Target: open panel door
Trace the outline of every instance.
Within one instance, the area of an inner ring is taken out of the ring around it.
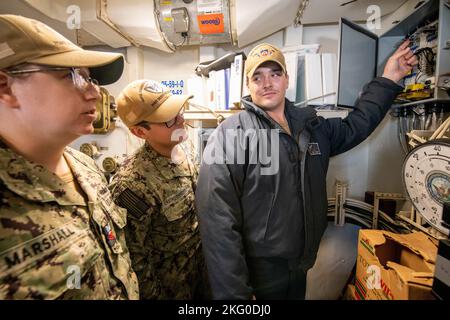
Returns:
[[[353,107],[364,85],[370,81],[376,76],[378,47],[378,37],[369,31],[341,17],[340,22],[340,35],[338,61],[338,79],[337,106],[351,108]]]

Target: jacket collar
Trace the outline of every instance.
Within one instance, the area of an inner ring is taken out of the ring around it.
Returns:
[[[271,118],[264,110],[252,102],[252,100],[250,96],[246,96],[241,99],[242,104],[243,102],[244,109],[257,115],[258,117],[266,120],[272,128],[281,128],[278,123]]]
[[[285,114],[291,128],[292,134],[296,137],[306,126],[308,129],[312,129],[319,124],[316,112],[313,108],[309,107],[302,107],[304,108],[295,107],[292,102],[285,98]],[[281,128],[280,125],[269,116],[267,114],[264,110],[252,102],[253,101],[249,95],[242,98],[241,101],[245,109],[268,121],[270,125],[274,128]]]

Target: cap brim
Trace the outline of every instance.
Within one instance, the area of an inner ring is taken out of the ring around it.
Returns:
[[[124,59],[122,54],[116,53],[93,51],[80,49],[82,50],[75,50],[42,57],[30,60],[26,62],[52,66],[69,67],[85,67],[90,69],[91,77],[97,80],[100,85],[107,85],[116,82],[122,75],[124,67]]]
[[[119,56],[121,57],[108,64],[103,66],[95,67],[90,67],[90,76],[98,81],[100,85],[106,85],[111,84],[119,80],[122,75],[124,68],[124,60],[123,56]]]
[[[258,67],[259,67],[263,64],[267,62],[274,62],[276,63],[282,68],[283,72],[287,73],[286,72],[286,70],[284,66],[279,62],[273,59],[269,59],[271,58],[264,60],[263,60],[255,66],[247,73],[247,77],[251,78]]]
[[[146,121],[157,123],[163,123],[175,118],[180,111],[184,105],[189,99],[193,98],[193,95],[171,95],[167,100],[162,103],[160,107],[159,107],[147,117]]]

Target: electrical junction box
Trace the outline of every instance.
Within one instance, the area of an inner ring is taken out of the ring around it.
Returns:
[[[411,48],[419,58],[419,65],[413,69],[413,73],[405,78],[400,84],[404,86],[419,83],[427,84],[427,80],[433,77],[436,79],[435,83],[442,84],[450,72],[449,50],[446,42],[450,37],[450,9],[446,4],[446,0],[431,0],[418,2],[413,12],[403,20],[397,22],[388,30],[379,36],[363,27],[344,18],[340,19],[340,37],[338,55],[338,73],[337,106],[352,108],[361,93],[363,86],[374,78],[383,74],[384,67],[388,59],[405,39],[409,37]],[[429,102],[443,102],[450,101],[449,93],[443,86],[428,83],[427,87],[397,99],[396,104],[403,106]]]

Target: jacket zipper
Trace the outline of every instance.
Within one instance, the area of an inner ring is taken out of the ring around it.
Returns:
[[[299,136],[299,141],[298,145],[294,137],[290,135],[278,124],[279,128],[277,128],[279,132],[285,134],[289,136],[289,138],[293,139],[298,146],[302,154],[300,163],[301,169],[301,184],[302,200],[304,220],[304,226],[305,238],[304,243],[303,254],[300,258],[300,262],[305,257],[308,239],[307,224],[306,214],[305,187],[305,173],[304,175],[305,170],[306,152],[307,151],[306,146],[309,141],[310,137],[309,133],[305,130],[302,131]],[[260,116],[266,119],[270,123],[276,128],[275,122],[271,119],[262,114],[260,115],[255,111],[253,111],[256,116]],[[304,141],[303,150],[302,149],[302,140]]]
[[[301,256],[300,259],[302,261],[306,254],[306,250],[308,242],[308,235],[307,220],[306,218],[307,214],[306,210],[305,187],[305,165],[307,149],[305,148],[307,144],[309,141],[310,137],[309,133],[305,130],[304,129],[302,133],[300,133],[299,142],[300,151],[302,152],[300,165],[301,167],[301,181],[302,197],[303,211],[304,209],[303,215],[304,213],[304,225],[305,239],[302,258]],[[302,151],[302,146],[303,146],[304,147]],[[302,141],[304,144],[302,145]]]
[[[298,144],[293,136],[289,135],[288,133],[283,131],[280,132],[289,136],[289,138],[293,139],[295,143],[298,147],[301,153],[300,167],[301,173],[301,185],[302,201],[304,220],[304,230],[305,236],[304,243],[303,254],[300,258],[300,262],[305,257],[308,239],[307,222],[307,218],[305,194],[305,165],[307,149],[306,146],[310,140],[310,134],[304,129],[299,135]]]

